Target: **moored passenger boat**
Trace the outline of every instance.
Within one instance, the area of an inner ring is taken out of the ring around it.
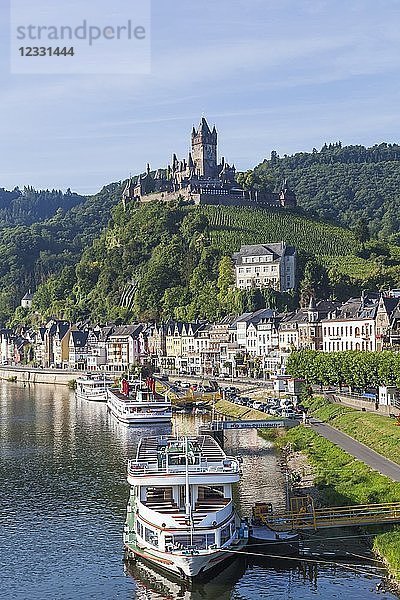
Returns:
[[[88,373],[86,376],[77,378],[75,394],[77,399],[101,402],[107,402],[107,390],[114,385],[114,381],[106,377],[105,374]]]
[[[136,458],[128,463],[128,481],[131,487],[124,533],[124,543],[128,559],[139,557],[178,576],[191,579],[205,575],[244,547],[248,540],[248,526],[237,515],[233,501],[232,486],[241,478],[238,458],[228,457],[211,436],[180,437],[163,437],[141,439],[137,449]]]
[[[155,388],[154,381],[152,380],[145,383],[141,381],[128,382],[125,378],[122,382],[121,389],[117,388],[112,388],[108,390],[107,406],[110,412],[121,422],[129,425],[140,424],[153,424],[170,422],[172,417],[172,411],[171,400],[167,397],[156,393]]]

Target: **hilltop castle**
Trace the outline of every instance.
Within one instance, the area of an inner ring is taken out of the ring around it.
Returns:
[[[223,157],[218,162],[217,145],[217,133],[215,125],[211,131],[205,118],[202,118],[197,130],[193,127],[191,135],[191,149],[187,159],[178,160],[176,154],[173,155],[172,162],[166,169],[159,169],[153,174],[148,163],[146,173],[135,179],[131,178],[127,181],[123,194],[124,205],[131,200],[146,202],[159,200],[168,201],[180,198],[195,204],[201,204],[247,206],[279,206],[291,208],[296,206],[296,195],[289,189],[285,179],[281,192],[273,193],[261,192],[254,190],[244,190],[235,179],[236,170],[234,165],[230,166]]]

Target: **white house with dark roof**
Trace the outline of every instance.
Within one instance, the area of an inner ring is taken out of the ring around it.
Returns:
[[[25,294],[21,300],[21,307],[28,309],[30,309],[32,305],[33,298],[33,294],[29,291],[29,292]]]
[[[379,301],[377,295],[369,295],[363,293],[360,298],[351,298],[340,307],[329,314],[327,318],[322,321],[323,339],[323,351],[330,352],[350,350],[373,351],[377,350],[376,343],[376,318]]]
[[[249,245],[245,245],[241,247],[240,251],[234,254],[233,258],[235,265],[236,287],[240,289],[244,289],[270,287],[278,291],[283,292],[294,289],[296,284],[295,276],[296,270],[296,251],[294,247],[288,246],[283,242],[278,243]]]
[[[135,324],[133,325],[125,325],[116,327],[112,333],[107,337],[107,370],[114,371],[127,371],[132,366],[140,364],[140,344],[139,337],[144,325],[142,324]]]

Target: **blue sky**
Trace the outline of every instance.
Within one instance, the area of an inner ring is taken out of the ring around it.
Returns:
[[[400,1],[394,0],[370,1],[279,0],[250,0],[152,1],[152,70],[147,75],[10,75],[7,34],[9,22],[6,0],[2,0],[0,6],[0,36],[2,48],[0,63],[0,187],[10,188],[29,184],[39,188],[70,188],[81,193],[94,193],[105,184],[144,170],[147,161],[154,168],[166,165],[173,151],[181,155],[187,154],[191,127],[204,114],[219,130],[220,153],[242,170],[252,167],[275,150],[282,154],[318,148],[326,141],[371,145],[375,143],[400,141],[400,32]],[[111,1],[97,0],[99,12],[110,10]]]

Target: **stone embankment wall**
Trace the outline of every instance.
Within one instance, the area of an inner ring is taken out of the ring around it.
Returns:
[[[83,374],[79,372],[59,369],[37,369],[31,368],[9,367],[2,366],[0,369],[0,380],[16,380],[17,382],[28,383],[34,383],[63,385],[67,386],[72,381]]]

